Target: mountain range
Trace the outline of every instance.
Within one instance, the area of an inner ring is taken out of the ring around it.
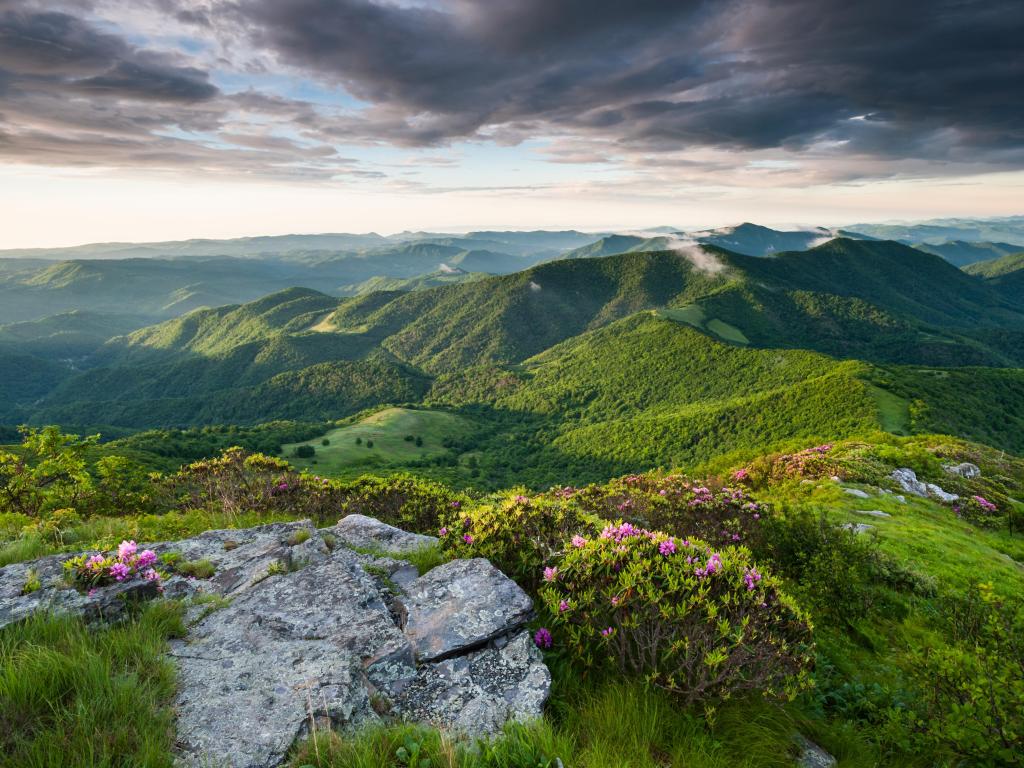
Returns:
[[[1019,289],[1024,263],[1015,255],[961,271],[939,256],[895,242],[837,237],[805,250],[776,252],[771,258],[746,255],[721,247],[659,236],[634,245],[674,247],[585,256],[581,250],[504,275],[438,271],[415,290],[379,277],[348,298],[296,286],[251,301],[197,310],[140,328],[143,318],[81,311],[0,327],[0,366],[27,373],[5,379],[0,423],[52,423],[133,430],[227,423],[252,425],[278,419],[320,422],[349,418],[368,408],[397,404],[457,412],[475,427],[451,446],[452,456],[478,456],[495,478],[602,477],[637,466],[703,461],[753,442],[854,434],[868,430],[956,432],[1010,449],[1024,448],[1024,293]],[[624,247],[632,242],[602,237],[590,250]],[[154,264],[192,263],[188,260],[154,260]]]

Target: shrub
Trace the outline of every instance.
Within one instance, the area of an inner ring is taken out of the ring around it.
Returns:
[[[360,437],[356,437],[355,440],[355,444],[357,445],[361,445],[362,443],[362,438]]]
[[[798,589],[820,613],[841,621],[851,621],[867,614],[877,597],[872,585],[875,575],[880,573],[883,564],[874,538],[858,534],[828,520],[824,514],[818,516],[802,510],[786,510],[784,514],[766,520],[758,546],[754,550],[759,560],[770,562],[780,574],[798,585]],[[900,587],[899,580],[914,579],[906,571],[892,571],[893,586]]]
[[[308,459],[314,457],[316,452],[314,447],[311,445],[301,445],[296,447],[294,454],[298,458]]]
[[[321,441],[321,445],[325,447],[329,446],[331,441],[327,438],[323,438]]]
[[[606,520],[624,520],[634,525],[683,537],[693,537],[724,544],[751,543],[751,537],[757,535],[761,520],[770,511],[753,499],[742,488],[712,487],[690,481],[678,474],[661,475],[652,473],[641,475],[631,475],[600,485],[593,485],[578,491],[569,487],[553,491],[552,495],[578,507],[583,515],[595,515]]]
[[[82,591],[107,585],[111,583],[139,580],[156,583],[157,589],[161,589],[162,576],[154,567],[157,561],[157,556],[151,549],[139,552],[135,542],[126,540],[121,543],[115,555],[106,556],[99,554],[83,554],[64,562],[65,574],[70,582]]]
[[[438,527],[441,514],[456,504],[459,509],[467,498],[440,484],[417,478],[411,475],[403,474],[387,478],[365,476],[339,487],[343,494],[339,507],[342,516],[350,514],[361,514],[374,517],[388,524],[418,533],[435,533]]]
[[[374,445],[373,440],[369,439],[366,442],[366,446],[368,449],[372,449]]]
[[[954,602],[947,611],[948,624],[953,628],[956,644],[925,650],[913,667],[919,682],[929,698],[923,722],[926,738],[946,747],[972,764],[1017,766],[1024,750],[1024,602],[1006,600],[997,596],[990,585],[981,584],[964,600]]]
[[[717,550],[696,539],[686,540],[623,523],[606,527],[597,538],[577,539],[556,565],[545,569],[540,596],[549,615],[552,641],[588,666],[610,665],[622,673],[637,676],[676,695],[686,705],[702,703],[707,707],[742,691],[758,691],[769,697],[791,698],[808,684],[808,672],[813,656],[809,621],[771,576],[758,570],[745,547],[727,547]]]
[[[832,444],[824,444],[789,454],[777,454],[758,458],[748,466],[734,473],[734,478],[756,488],[786,480],[801,479],[817,479],[836,476],[846,480],[847,473],[843,466],[831,456],[833,448]]]
[[[82,439],[75,435],[61,433],[57,427],[50,426],[42,429],[21,428],[23,437],[20,454],[0,451],[0,512],[15,512],[35,518],[54,509],[70,508],[77,509],[94,494],[93,479],[87,470],[85,453],[98,442],[98,435]]]
[[[160,482],[164,506],[183,511],[199,509],[237,515],[253,511],[269,516],[277,515],[312,518],[319,520],[338,516],[336,511],[348,493],[338,484],[316,476],[298,473],[285,461],[235,447],[225,451],[219,457],[192,463]]]
[[[525,588],[533,590],[538,586],[541,569],[560,553],[574,534],[587,534],[597,530],[595,520],[586,518],[576,507],[545,496],[531,498],[517,494],[493,497],[464,510],[457,502],[450,507],[438,532],[443,548],[456,557],[485,557]]]

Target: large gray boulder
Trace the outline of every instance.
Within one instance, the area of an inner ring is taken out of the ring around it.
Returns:
[[[320,531],[308,521],[237,530],[211,531],[185,540],[148,545],[159,554],[178,553],[180,561],[208,560],[216,569],[211,579],[194,579],[175,574],[165,581],[165,593],[191,602],[187,637],[170,644],[179,679],[176,703],[178,764],[186,767],[271,768],[282,764],[291,745],[313,728],[353,728],[385,718],[429,723],[469,736],[495,735],[508,720],[539,717],[550,686],[550,675],[524,624],[533,614],[529,596],[484,559],[451,561],[420,577],[399,555],[424,543],[395,528],[349,517],[341,536],[336,527]],[[72,555],[60,555],[0,568],[0,626],[44,609],[102,619],[120,614],[130,596],[147,599],[157,595],[152,582],[121,583],[85,595],[64,584],[62,563]],[[21,595],[30,569],[41,579],[42,589]],[[357,540],[356,547],[399,554],[373,556],[342,545]],[[335,534],[332,548],[325,533]]]
[[[477,558],[469,560],[456,560],[437,567],[410,585],[405,596],[398,598],[406,613],[405,634],[410,640],[420,661],[439,660],[482,645],[489,641],[525,624],[532,614],[532,601],[526,593],[485,559]]]

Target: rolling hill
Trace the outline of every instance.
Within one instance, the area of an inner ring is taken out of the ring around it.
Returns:
[[[113,425],[138,427],[294,418],[312,421],[337,418],[383,403],[419,402],[437,384],[468,371],[495,370],[516,377],[519,365],[531,366],[555,349],[628,318],[645,317],[685,330],[690,344],[719,344],[727,353],[789,355],[805,350],[864,361],[850,365],[906,363],[930,366],[1015,366],[1024,362],[1024,310],[1020,300],[930,254],[895,243],[835,239],[808,251],[780,253],[769,259],[741,255],[708,245],[699,250],[637,252],[605,257],[554,260],[517,273],[416,291],[381,291],[341,300],[310,289],[288,289],[246,304],[201,310],[112,339],[72,371],[28,402],[21,398],[16,411],[27,420],[83,424],[101,412]],[[854,398],[843,376],[834,389],[852,402],[867,402],[863,393]],[[535,423],[545,409],[524,410],[526,420]],[[672,401],[675,417],[695,405]],[[701,366],[702,376],[725,365],[717,361]],[[496,393],[481,401],[497,409]],[[807,386],[808,376],[785,386]]]
[[[951,241],[939,244],[922,244],[915,247],[940,256],[958,267],[962,267],[1024,251],[1024,245],[1016,245],[1008,243],[990,242],[982,241],[978,242]]]

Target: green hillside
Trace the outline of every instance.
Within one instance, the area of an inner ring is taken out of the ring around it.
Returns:
[[[956,240],[937,244],[922,244],[915,246],[919,249],[942,257],[956,266],[963,267],[1024,251],[1024,246],[1006,243],[982,241],[976,242],[968,242]]]

